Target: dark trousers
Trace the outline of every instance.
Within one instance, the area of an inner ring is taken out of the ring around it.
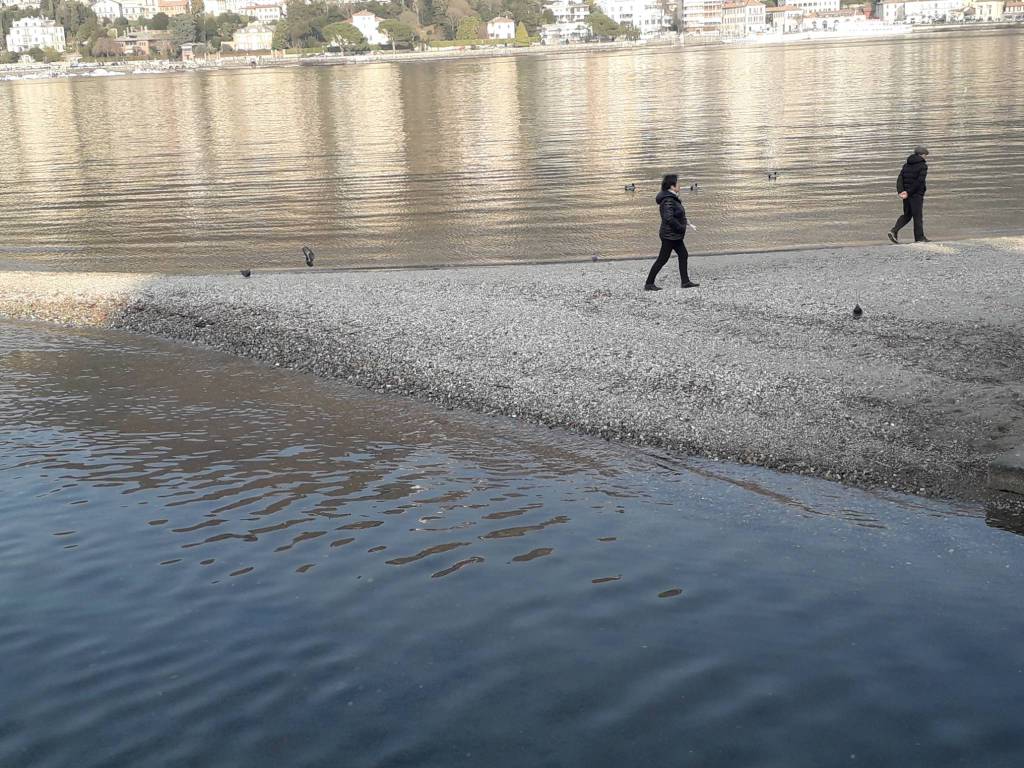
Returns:
[[[893,229],[895,233],[912,220],[914,223],[914,237],[915,241],[922,241],[925,237],[923,227],[923,195],[915,195],[903,200],[903,213],[898,219]]]
[[[668,261],[673,250],[675,250],[678,256],[680,277],[683,284],[689,282],[687,267],[688,252],[682,239],[676,240],[670,240],[662,238],[660,251],[656,261],[651,268],[646,281],[648,285],[654,284],[657,275]]]

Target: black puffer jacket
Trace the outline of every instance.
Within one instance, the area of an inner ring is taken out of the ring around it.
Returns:
[[[923,196],[926,191],[926,179],[928,168],[925,158],[921,155],[915,153],[909,156],[897,179],[897,192],[907,192],[908,197]]]
[[[669,240],[682,240],[686,236],[687,220],[684,207],[676,194],[671,191],[660,191],[656,198],[660,210],[661,222],[659,234],[662,239]]]

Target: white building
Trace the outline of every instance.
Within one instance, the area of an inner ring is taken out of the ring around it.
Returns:
[[[286,0],[204,0],[204,14],[218,16],[224,13],[236,13],[240,15],[254,15],[244,13],[244,9],[256,6],[276,6],[281,10],[278,18],[287,16]]]
[[[388,43],[390,39],[386,33],[382,32],[379,28],[380,22],[384,20],[376,16],[371,12],[362,10],[353,14],[349,22],[354,26],[362,33],[368,44],[375,45],[383,45]]]
[[[723,0],[683,0],[682,9],[682,27],[684,32],[705,36],[718,36],[721,28]]]
[[[830,31],[842,34],[849,34],[860,35],[874,31],[878,31],[886,25],[882,20],[869,18],[861,11],[849,8],[845,8],[838,11],[806,14],[802,20],[802,31]]]
[[[273,34],[274,30],[265,24],[257,21],[249,24],[245,27],[236,31],[233,36],[231,47],[237,51],[255,51],[268,50],[272,49]]]
[[[241,15],[250,17],[265,23],[274,22],[280,20],[284,15],[284,8],[280,5],[264,3],[250,3],[239,8],[236,12]]]
[[[546,45],[587,41],[592,35],[592,30],[587,20],[590,13],[590,9],[587,3],[579,0],[556,0],[545,5],[545,9],[551,12],[555,19],[554,23],[543,25],[540,30],[542,43]]]
[[[121,15],[125,18],[132,21],[141,18],[151,18],[160,11],[158,0],[123,0],[119,3],[122,11]],[[101,16],[98,12],[96,16]]]
[[[106,19],[111,21],[124,16],[122,3],[117,0],[99,0],[91,7],[99,20]]]
[[[1004,15],[1005,3],[1001,0],[981,0],[973,3],[976,11],[975,19],[978,21],[995,21],[1002,20]]]
[[[881,11],[880,15],[883,21],[888,24],[912,23],[930,23],[937,20],[944,20],[964,4],[964,0],[901,0],[897,2],[884,1],[880,3]]]
[[[647,40],[658,36],[670,28],[673,20],[674,0],[669,4],[661,0],[598,0],[598,5],[603,12],[616,23],[631,26],[638,31],[640,39]]]
[[[840,0],[787,0],[787,5],[792,5],[801,9],[805,14],[810,13],[822,13],[836,11],[840,10]]]
[[[766,23],[770,31],[779,34],[787,34],[800,31],[804,14],[803,10],[791,4],[766,8]]]
[[[513,19],[506,17],[497,17],[487,22],[487,35],[489,39],[507,40],[515,38],[516,23]]]
[[[23,52],[32,48],[51,49],[63,52],[66,46],[65,33],[63,27],[54,21],[37,17],[26,17],[13,22],[9,33],[6,37],[6,47],[9,52]]]
[[[754,0],[744,0],[740,2],[728,2],[723,5],[722,27],[721,34],[723,38],[743,38],[747,36],[764,32],[766,28],[766,22],[765,5]]]

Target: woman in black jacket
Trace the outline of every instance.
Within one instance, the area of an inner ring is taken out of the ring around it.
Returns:
[[[675,173],[664,176],[660,191],[656,198],[660,210],[661,222],[659,233],[661,240],[661,248],[657,259],[651,268],[646,281],[645,290],[653,291],[661,289],[654,284],[657,275],[670,258],[671,253],[674,249],[678,255],[681,283],[683,288],[697,287],[699,284],[690,281],[687,270],[688,253],[684,243],[687,226],[687,220],[684,208],[678,196],[678,177]]]

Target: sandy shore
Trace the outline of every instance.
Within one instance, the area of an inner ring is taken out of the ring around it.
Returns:
[[[642,292],[646,262],[605,262],[534,266],[359,272],[255,272],[248,281],[239,275],[181,276],[0,272],[0,315],[124,329],[192,342],[372,388],[428,398],[445,405],[501,414],[669,451],[740,461],[872,487],[1001,504],[1008,498],[985,489],[989,462],[1024,440],[1024,237],[954,243],[838,249],[692,259],[691,274],[702,286],[681,291],[673,261],[662,274],[660,292]],[[865,316],[855,320],[850,311],[859,300]]]

